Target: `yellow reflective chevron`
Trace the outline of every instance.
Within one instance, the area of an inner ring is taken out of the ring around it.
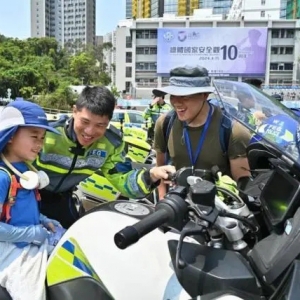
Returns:
[[[135,162],[143,163],[147,160],[146,159],[150,152],[151,148],[150,144],[143,140],[139,140],[135,138],[129,137],[124,137],[124,141],[127,143],[128,147],[128,151],[127,155],[131,160]]]
[[[79,245],[74,238],[68,238],[59,248],[54,250],[54,254],[48,263],[46,280],[49,287],[61,283],[77,278],[90,276],[95,279],[106,293],[113,299],[112,295],[108,291],[104,284],[96,273]]]
[[[49,262],[47,270],[47,281],[48,287],[52,285],[76,278],[89,276],[100,282],[101,282],[98,276],[95,272],[78,244],[75,239],[71,238],[65,241],[59,249],[55,250],[56,252]]]
[[[146,141],[148,137],[148,129],[146,125],[147,124],[140,124],[130,123],[126,123],[128,124],[123,124],[123,133],[124,137],[133,137],[141,140]],[[121,126],[119,122],[111,122],[114,126],[120,130],[121,130]]]
[[[79,184],[80,188],[83,192],[96,198],[98,198],[102,199],[106,201],[113,201],[117,200],[120,195],[120,192],[114,188],[112,184],[104,177],[96,173],[86,179]]]

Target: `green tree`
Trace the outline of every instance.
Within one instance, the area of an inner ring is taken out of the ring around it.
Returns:
[[[74,99],[74,95],[70,89],[70,85],[93,84],[102,84],[108,86],[111,82],[110,71],[105,61],[105,57],[113,48],[111,43],[106,43],[95,47],[83,45],[80,40],[64,45],[66,46],[63,50],[54,38],[30,38],[26,40],[15,39],[6,37],[0,34],[0,97],[6,97],[8,87],[12,90],[12,98],[19,96],[30,99],[34,99],[38,98],[39,103],[47,107],[65,108],[69,109],[72,104]],[[111,65],[111,69],[115,70],[115,66]]]
[[[112,94],[114,95],[116,99],[120,97],[121,93],[122,92],[118,90],[116,86],[111,86],[110,91],[111,89]]]
[[[75,77],[75,78],[80,79],[84,82],[82,83],[88,84],[93,81],[94,78],[95,80],[95,68],[96,62],[93,56],[88,53],[84,52],[80,53],[70,57],[70,63],[69,65],[71,74]]]
[[[50,108],[52,108],[64,110],[71,110],[73,105],[74,105],[76,100],[77,96],[71,89],[68,82],[61,82],[59,86],[54,93],[39,95],[35,101],[36,102],[43,107]]]

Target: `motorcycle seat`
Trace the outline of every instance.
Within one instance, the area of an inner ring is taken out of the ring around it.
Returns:
[[[0,300],[12,300],[11,296],[9,294],[6,289],[0,286]]]

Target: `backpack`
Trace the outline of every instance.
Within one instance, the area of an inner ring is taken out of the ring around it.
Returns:
[[[22,187],[18,181],[15,174],[12,171],[5,167],[0,166],[0,171],[5,171],[3,172],[7,173],[10,178],[10,185],[5,202],[3,204],[2,211],[0,215],[0,221],[8,223],[10,221],[11,217],[10,211],[12,206],[14,205],[17,195],[19,189],[22,189]],[[41,198],[39,191],[36,188],[35,191],[36,200],[40,202]]]
[[[224,156],[226,156],[228,151],[229,141],[232,129],[232,119],[227,113],[223,111],[221,120],[220,124],[219,137],[221,148]],[[163,122],[163,133],[166,145],[168,144],[169,136],[175,120],[177,115],[175,111],[171,110],[172,111],[168,112]],[[165,159],[165,160],[166,165],[169,161],[169,152],[167,147],[167,149]]]

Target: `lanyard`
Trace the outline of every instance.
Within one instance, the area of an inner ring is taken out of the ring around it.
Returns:
[[[196,164],[197,160],[203,146],[204,141],[210,124],[212,117],[212,105],[210,105],[209,113],[207,119],[205,123],[204,128],[198,143],[196,150],[195,157],[193,154],[190,137],[188,131],[187,126],[185,123],[184,130],[184,137],[185,143],[187,147],[188,154],[191,162],[192,167],[192,171],[194,172],[194,168]]]

